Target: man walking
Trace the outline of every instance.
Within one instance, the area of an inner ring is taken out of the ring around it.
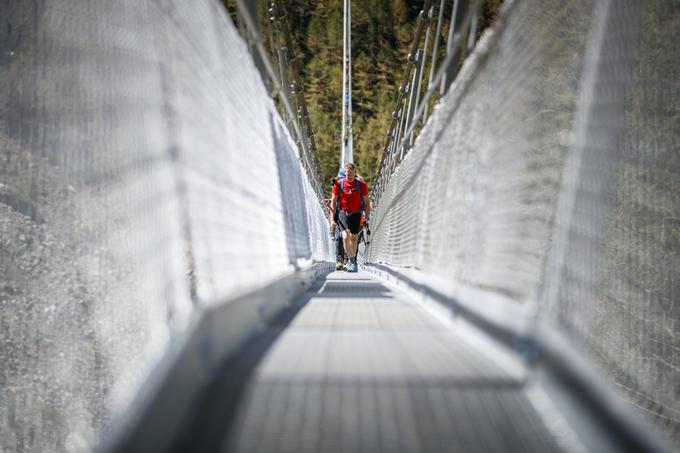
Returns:
[[[343,270],[347,262],[344,247],[342,232],[337,224],[339,212],[340,211],[337,207],[337,202],[336,205],[336,211],[330,208],[330,199],[329,202],[329,213],[331,221],[331,236],[335,243],[336,251],[336,270],[338,271]],[[340,168],[337,176],[332,181],[332,190],[338,180],[346,178],[345,168]]]
[[[339,227],[342,232],[345,251],[349,261],[346,267],[349,272],[357,272],[357,266],[356,257],[358,244],[358,240],[357,236],[361,227],[361,213],[363,208],[367,219],[371,210],[367,184],[357,177],[356,168],[353,163],[347,163],[345,166],[346,177],[339,180],[334,184],[330,208],[333,214],[332,218],[336,219],[335,212],[339,203],[340,211],[337,216],[337,222]],[[330,227],[335,228],[335,219]]]

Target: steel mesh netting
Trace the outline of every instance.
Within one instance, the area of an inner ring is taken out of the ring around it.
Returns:
[[[680,18],[678,2],[662,0],[648,2],[526,1],[510,2],[494,30],[484,36],[410,150],[390,179],[372,214],[373,241],[365,253],[366,260],[415,270],[432,285],[455,294],[460,288],[472,288],[505,297],[506,303],[519,306],[529,315],[538,312],[548,325],[553,325],[602,368],[625,400],[638,408],[653,423],[680,441],[680,336],[678,298],[680,183],[679,62]]]
[[[584,77],[583,95],[574,132],[573,154],[565,170],[564,193],[558,205],[556,236],[544,294],[549,316],[572,335],[583,338],[588,349],[626,395],[629,402],[673,437],[680,446],[680,311],[679,307],[680,231],[680,87],[677,82],[680,71],[680,5],[676,2],[657,0],[650,2],[623,2],[603,11],[599,30],[594,32],[591,72]]]
[[[573,120],[581,69],[583,49],[591,15],[591,10],[580,3],[562,6],[562,2],[543,2],[517,1],[500,34],[487,35],[478,45],[478,49],[493,47],[493,52],[488,59],[478,51],[469,58],[456,83],[425,126],[415,146],[404,159],[380,199],[371,225],[375,230],[369,254],[370,260],[412,267],[471,285],[494,288],[523,302],[533,298],[540,277],[535,271],[541,264],[550,232],[550,221],[559,186],[560,168],[567,152],[564,138]],[[563,35],[561,47],[549,37]]]
[[[305,263],[330,258],[327,224],[318,201],[300,166],[296,148],[280,120],[243,43],[218,2],[62,0],[32,2],[5,0],[0,9],[0,451],[88,451],[110,424],[112,415],[126,406],[174,336],[183,330],[198,306],[221,303],[235,293],[254,288]]]

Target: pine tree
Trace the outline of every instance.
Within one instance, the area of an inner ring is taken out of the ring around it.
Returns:
[[[423,0],[355,0],[352,4],[352,54],[353,136],[355,160],[363,177],[371,184],[378,167],[398,89],[406,64],[407,54],[414,36],[419,12],[423,5]],[[278,0],[277,4],[285,10],[296,48],[295,52],[302,60],[302,77],[311,120],[315,133],[318,154],[323,173],[329,181],[338,171],[340,153],[342,76],[343,0]],[[479,33],[494,22],[502,0],[483,0],[480,8]],[[235,18],[234,0],[224,0],[230,14]],[[442,55],[445,37],[448,32],[448,23],[444,23],[440,48]],[[445,12],[447,20],[451,5],[448,0]]]

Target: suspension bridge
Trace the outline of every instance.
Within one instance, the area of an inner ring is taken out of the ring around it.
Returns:
[[[378,172],[371,185],[370,238],[359,246],[360,273],[336,272],[313,131],[284,4],[238,1],[238,30],[218,1],[3,0],[0,11],[0,452],[222,452],[675,451],[680,446],[678,270],[680,266],[680,188],[678,55],[680,10],[673,0],[632,1],[514,0],[505,2],[494,25],[477,38],[479,1],[424,0],[392,113]],[[350,58],[345,58],[340,162],[352,161]],[[351,45],[348,19],[344,39],[346,55]]]

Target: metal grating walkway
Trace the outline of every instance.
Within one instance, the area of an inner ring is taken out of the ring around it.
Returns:
[[[192,431],[185,436],[193,451],[253,452],[460,452],[557,451],[557,446],[524,394],[522,383],[492,363],[449,328],[445,327],[417,304],[366,274],[336,273],[328,275],[322,286],[310,290],[279,321],[223,370],[223,378],[214,387],[197,413]]]

